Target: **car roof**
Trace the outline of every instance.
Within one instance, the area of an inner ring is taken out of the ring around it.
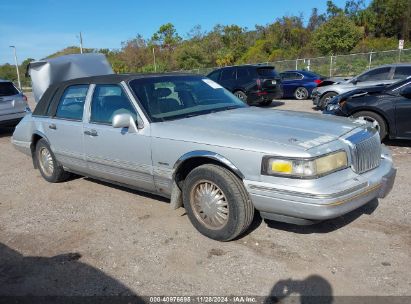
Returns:
[[[237,65],[221,67],[214,70],[215,71],[222,69],[235,68],[241,67],[252,68],[266,68],[275,69],[275,67],[271,65],[257,64],[246,64],[242,65]]]
[[[0,82],[11,82],[11,81],[3,79],[0,78]]]
[[[128,81],[134,79],[138,79],[158,77],[177,76],[202,76],[194,74],[186,73],[181,73],[175,72],[173,73],[147,73],[135,74],[137,73],[129,74],[112,74],[93,76],[78,78],[72,79],[55,84],[54,86],[58,86],[76,84],[89,84],[94,83],[92,84],[115,83],[119,83],[123,81]]]

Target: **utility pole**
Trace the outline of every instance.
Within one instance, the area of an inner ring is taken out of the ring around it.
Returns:
[[[83,45],[82,34],[80,31],[79,35],[80,43],[80,53],[83,54]]]
[[[154,67],[155,73],[157,71],[156,62],[155,52],[155,48],[153,47],[152,49],[153,53],[153,57]]]
[[[13,48],[14,52],[14,57],[16,69],[17,76],[19,89],[22,90],[20,78],[19,72],[18,63],[16,52],[16,47],[14,46],[10,46],[10,48]]]

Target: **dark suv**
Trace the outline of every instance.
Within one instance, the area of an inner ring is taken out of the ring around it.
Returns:
[[[240,99],[249,104],[257,103],[261,105],[267,105],[271,104],[272,100],[277,98],[281,98],[283,94],[280,77],[272,66],[252,65],[245,65],[241,66],[226,67],[215,70],[206,76],[218,83],[225,88],[230,91]]]

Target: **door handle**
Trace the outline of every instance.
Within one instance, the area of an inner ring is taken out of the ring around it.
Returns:
[[[98,136],[98,135],[97,131],[93,129],[94,130],[88,130],[84,131],[85,136],[86,135],[93,136]]]
[[[49,129],[57,130],[55,129],[57,129],[55,124],[53,123],[49,125]]]

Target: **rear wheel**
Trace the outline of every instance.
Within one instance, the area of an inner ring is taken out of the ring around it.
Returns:
[[[321,98],[319,102],[318,107],[322,110],[326,107],[329,101],[333,98],[338,95],[336,92],[329,92],[325,94],[321,97]]]
[[[298,100],[303,100],[307,99],[309,94],[307,89],[303,87],[299,87],[295,90],[294,95],[294,97]]]
[[[385,121],[383,117],[382,117],[378,114],[374,112],[368,111],[359,111],[361,112],[354,113],[352,116],[358,120],[362,120],[369,123],[379,132],[381,140],[383,140],[387,135],[387,126]]]
[[[222,241],[228,241],[233,239],[245,231],[250,225],[254,216],[254,208],[242,183],[231,171],[216,165],[207,164],[198,167],[191,171],[184,182],[183,191],[183,201],[189,218],[194,227],[202,234],[212,239]]]
[[[40,172],[44,179],[50,182],[54,183],[63,181],[67,179],[70,174],[64,170],[62,166],[58,163],[46,140],[41,138],[37,143],[36,147],[35,156],[35,160]]]
[[[242,91],[236,91],[235,90],[234,95],[245,103],[247,103],[247,95]]]

